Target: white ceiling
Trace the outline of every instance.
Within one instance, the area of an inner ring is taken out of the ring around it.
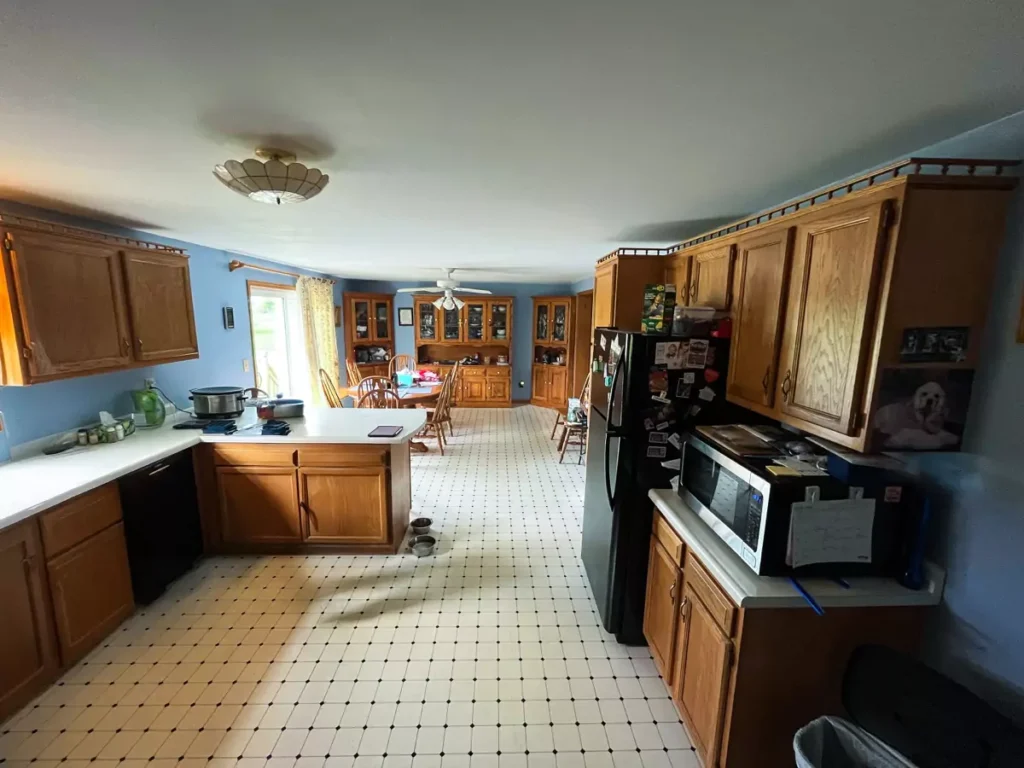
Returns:
[[[269,0],[6,0],[0,8],[0,196],[89,215],[174,237],[346,276],[437,279],[437,266],[511,269],[506,279],[568,279],[586,275],[599,256],[622,244],[664,244],[1020,109],[1024,102],[1024,11],[1019,0],[976,2],[693,0],[464,0],[273,1]],[[332,175],[325,193],[304,205],[271,208],[230,193],[211,176],[211,167],[228,158],[242,159],[261,143],[282,144]]]

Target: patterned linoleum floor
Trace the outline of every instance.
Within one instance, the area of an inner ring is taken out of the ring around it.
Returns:
[[[646,648],[622,647],[601,629],[578,554],[585,468],[569,461],[559,466],[550,432],[554,412],[527,406],[504,410],[456,410],[454,435],[443,458],[436,450],[413,458],[414,514],[432,517],[440,543],[435,557],[336,556],[221,558],[207,560],[155,603],[135,615],[62,680],[0,728],[0,754],[7,764],[40,768],[405,768],[696,767],[686,735]]]

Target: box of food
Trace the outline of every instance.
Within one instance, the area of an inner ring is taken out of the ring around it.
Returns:
[[[641,328],[643,333],[654,335],[663,335],[669,333],[672,323],[673,313],[676,301],[676,290],[674,284],[650,284],[645,287]]]

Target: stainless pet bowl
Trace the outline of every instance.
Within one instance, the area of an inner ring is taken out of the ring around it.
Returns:
[[[413,533],[419,535],[428,533],[432,524],[431,518],[421,517],[411,521],[410,525]]]
[[[436,544],[436,540],[433,536],[425,535],[417,535],[410,540],[409,545],[412,552],[418,557],[428,556],[432,554]]]

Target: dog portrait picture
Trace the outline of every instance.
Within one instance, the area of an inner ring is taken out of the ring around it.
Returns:
[[[958,450],[962,439],[974,376],[973,370],[930,368],[891,368],[883,371],[880,395],[881,405],[874,415],[873,424],[875,444],[883,449],[925,451]]]

